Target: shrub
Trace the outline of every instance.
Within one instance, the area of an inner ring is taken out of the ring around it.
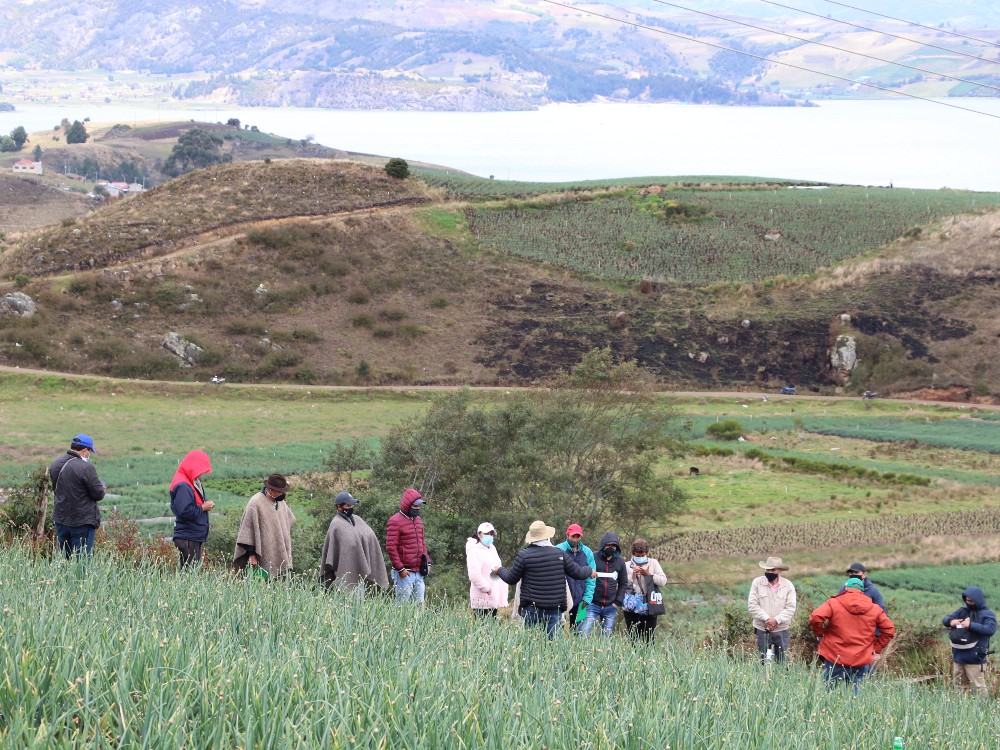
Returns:
[[[380,326],[374,329],[372,333],[375,338],[384,339],[391,338],[394,334],[393,330],[389,328]]]
[[[743,433],[743,428],[739,421],[734,419],[727,419],[709,425],[706,429],[706,434],[716,439],[725,440],[737,440]]]
[[[360,382],[367,382],[372,374],[372,369],[368,362],[364,359],[362,359],[355,368],[355,375]]]
[[[266,331],[265,327],[259,323],[243,320],[236,320],[227,324],[224,329],[227,334],[234,335],[246,335],[261,336],[265,335]]]
[[[404,179],[408,176],[409,172],[408,162],[401,158],[395,157],[388,160],[384,168],[386,173],[390,176],[399,179]]]
[[[362,328],[371,329],[374,325],[375,321],[373,317],[366,313],[361,313],[361,314],[354,316],[351,321],[352,326]]]
[[[348,293],[347,299],[350,303],[357,304],[367,304],[370,300],[370,294],[367,289],[360,287],[356,287]]]
[[[435,296],[431,301],[431,307],[435,308],[440,309],[446,308],[449,304],[447,299],[442,296]]]
[[[383,320],[397,322],[402,320],[407,317],[406,313],[404,310],[397,308],[379,310],[378,316]]]
[[[17,274],[14,279],[15,287],[19,289],[24,288],[30,282],[30,278],[28,275],[21,273],[23,274]]]
[[[405,340],[410,343],[416,340],[419,336],[426,334],[427,330],[417,324],[405,324],[399,328],[399,335]]]

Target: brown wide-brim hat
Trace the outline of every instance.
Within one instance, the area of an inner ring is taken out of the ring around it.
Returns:
[[[265,485],[266,488],[279,492],[287,492],[291,486],[287,479],[283,475],[277,474],[270,474],[267,479]]]
[[[759,567],[763,569],[771,569],[785,571],[789,570],[789,566],[785,565],[780,557],[771,556],[764,561],[758,563]]]
[[[547,539],[551,539],[556,533],[555,528],[547,525],[542,520],[535,520],[530,526],[525,538],[525,543],[529,544]]]

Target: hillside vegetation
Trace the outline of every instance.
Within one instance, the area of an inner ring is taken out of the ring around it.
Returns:
[[[604,346],[653,370],[663,382],[691,387],[804,386],[921,393],[930,397],[989,400],[1000,377],[992,352],[1000,327],[997,311],[998,194],[800,185],[752,178],[681,177],[599,181],[579,185],[515,184],[423,170],[418,179],[395,180],[376,167],[340,160],[272,160],[220,165],[190,173],[142,194],[24,237],[12,238],[0,259],[2,273],[40,303],[34,318],[0,317],[0,363],[137,377],[205,379],[220,372],[233,380],[297,380],[304,383],[535,383],[574,365],[585,351]],[[201,347],[202,353],[183,362],[160,347],[170,331]]]

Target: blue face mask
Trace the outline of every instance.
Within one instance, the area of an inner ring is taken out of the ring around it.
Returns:
[[[644,565],[648,562],[649,558],[646,556],[639,557],[637,556],[633,556],[632,561],[638,565]]]
[[[481,539],[481,543],[486,547],[490,547],[494,541],[494,537],[491,535],[483,535]]]

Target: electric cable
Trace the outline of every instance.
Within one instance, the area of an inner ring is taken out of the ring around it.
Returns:
[[[554,0],[539,0],[541,2],[574,12],[601,18],[615,22],[721,50],[732,52],[774,64],[850,83],[913,99],[951,108],[1000,120],[1000,115],[982,111],[914,94],[904,92],[862,81],[858,81],[831,73],[820,71],[754,54],[669,31],[585,9],[579,6],[573,6]]]
[[[1000,65],[1000,60],[993,60],[957,50],[937,45],[921,40],[862,25],[845,19],[839,19],[791,6],[771,0],[758,0],[764,3],[821,19],[825,21],[829,21],[876,33],[923,46],[928,47],[982,62]]]
[[[939,33],[943,33],[984,44],[992,46],[998,46],[997,42],[993,42],[951,31],[942,28],[938,28],[884,14],[833,0],[823,0],[826,2],[843,7],[863,12],[915,26],[923,28]]]
[[[918,72],[1000,92],[1000,86],[975,81],[955,76],[860,52],[813,40],[761,26],[697,10],[665,0],[652,0],[656,3],[705,16],[710,18],[785,37],[809,44],[831,49],[836,51],[869,59]]]

